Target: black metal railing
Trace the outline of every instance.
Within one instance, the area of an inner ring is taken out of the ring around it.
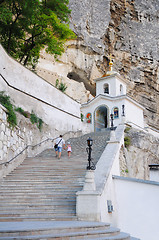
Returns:
[[[29,148],[35,149],[34,148],[38,146],[39,146],[45,142],[49,141],[53,141],[52,142],[59,137],[54,137],[56,138],[48,138],[35,145],[28,145],[20,152],[15,156],[9,160],[5,162],[0,163],[0,167],[2,165],[6,165],[6,166],[11,162],[17,158],[19,156],[25,151]],[[62,135],[65,136],[67,134],[68,134],[72,132],[72,133],[76,133],[72,131],[68,131],[70,132],[66,132],[66,133]]]

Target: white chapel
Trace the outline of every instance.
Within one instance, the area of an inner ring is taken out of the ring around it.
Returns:
[[[121,123],[126,123],[136,127],[144,128],[144,116],[143,112],[145,108],[127,95],[127,90],[126,81],[121,77],[119,73],[112,71],[112,66],[113,64],[111,59],[109,65],[110,68],[108,72],[100,78],[94,80],[96,83],[96,95],[93,99],[88,102],[81,105],[81,111],[84,117],[84,122],[88,123],[90,127],[91,131],[102,131],[107,128],[111,126],[110,116],[112,116],[114,120],[114,127],[118,126]]]

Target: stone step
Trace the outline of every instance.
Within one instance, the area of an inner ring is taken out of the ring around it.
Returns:
[[[14,239],[49,239],[54,239],[56,238],[57,240],[66,239],[84,239],[88,238],[86,239],[107,240],[111,239],[114,240],[129,240],[130,238],[128,234],[122,233],[118,233],[120,234],[107,230],[94,230],[87,232],[83,231],[70,233],[48,234],[38,235],[32,236],[34,235],[26,236],[14,236]],[[12,237],[4,237],[3,240],[10,239],[12,239]]]
[[[101,222],[94,222],[74,221],[65,221],[61,222],[57,221],[46,221],[30,222],[24,221],[26,222],[19,222],[4,224],[6,223],[1,223],[0,228],[0,235],[3,236],[6,234],[11,236],[18,235],[22,236],[27,234],[46,234],[53,233],[55,234],[60,232],[61,231],[68,233],[71,231],[76,232],[82,231],[97,230],[105,230],[110,228],[110,224]]]
[[[64,239],[77,240],[81,239],[104,240],[130,240],[130,238],[129,234],[123,233],[115,233],[108,230],[96,230],[92,231],[86,232],[85,231],[65,233],[49,234],[32,235],[22,236],[14,236],[14,239],[29,240],[38,239],[42,240],[43,239],[48,240],[55,239],[60,240]],[[11,237],[0,237],[0,240],[8,240],[13,239],[12,235]]]
[[[138,238],[130,237],[130,240],[141,240]]]
[[[59,199],[61,199],[61,197],[65,200],[72,200],[70,199],[75,200],[76,197],[73,193],[72,195],[68,194],[66,195],[67,194],[62,194],[62,193],[59,195],[55,193],[54,194],[50,193],[45,193],[41,192],[40,194],[40,192],[35,194],[34,192],[31,194],[26,193],[25,198],[28,199],[34,199],[36,198],[37,200],[37,197],[41,199],[45,199],[46,198],[51,199],[55,197],[56,197],[57,201]],[[12,193],[8,194],[2,194],[0,195],[0,199],[2,202],[6,195],[8,198],[8,196],[12,196],[12,199],[23,199],[24,197],[24,193],[21,193],[17,194],[17,192],[15,197],[15,193],[13,194],[14,193],[10,194]],[[65,199],[64,198],[65,195]]]
[[[10,196],[14,196],[16,194],[18,195],[25,194],[29,196],[34,195],[44,194],[45,196],[45,194],[56,195],[58,196],[63,195],[65,199],[65,196],[70,196],[68,195],[72,196],[74,195],[75,197],[75,194],[77,191],[82,189],[81,187],[72,189],[71,193],[70,191],[71,190],[67,188],[63,189],[57,188],[59,189],[55,188],[57,189],[52,189],[52,187],[46,189],[44,188],[35,189],[35,192],[33,188],[32,189],[26,188],[25,189],[19,188],[20,189],[14,188],[14,189],[12,188],[11,190],[5,189],[2,191],[0,191],[0,195],[4,197],[5,195],[6,197],[10,195]]]
[[[30,192],[26,192],[26,191],[23,192],[19,191],[21,192],[16,192],[16,197],[20,198],[24,198],[24,193],[26,193],[26,197],[28,198],[41,197],[41,198],[48,197],[54,197],[58,198],[65,197],[63,198],[68,199],[72,198],[74,199],[77,197],[74,194],[74,192],[70,193],[60,192],[61,193],[54,192],[53,194],[51,190],[51,193],[45,192],[44,191],[40,192],[36,192],[34,191]],[[15,192],[0,192],[0,199],[2,199],[3,200],[6,195],[7,198],[10,197],[14,198],[15,196]]]
[[[44,214],[41,216],[36,217],[32,216],[16,217],[4,217],[0,218],[0,222],[17,222],[34,221],[73,221],[77,220],[77,217],[75,216],[70,216],[64,215],[58,216],[57,214],[54,216],[48,216]]]
[[[6,225],[2,231],[0,228],[0,235],[1,235],[0,239],[13,239],[11,238],[18,239],[71,239],[110,239],[115,240],[119,239],[121,240],[125,239],[126,240],[130,239],[129,235],[125,233],[120,233],[119,229],[117,228],[110,227],[109,224],[100,223],[96,223],[90,222],[92,223],[82,222],[50,222],[51,226],[49,228],[49,223],[46,227],[45,223],[39,227],[37,223],[38,222],[31,222],[32,226],[29,227],[27,222],[23,223],[20,223],[16,225],[17,230],[15,228],[8,231],[6,231]],[[10,223],[10,226],[12,226],[12,223]],[[26,226],[24,230],[24,227],[21,226]]]
[[[16,202],[9,202],[9,201],[5,203],[4,201],[4,203],[0,202],[0,207],[4,208],[6,206],[15,206],[19,204],[22,206],[27,206],[29,205],[34,206],[45,205],[50,206],[48,205],[53,206],[54,206],[54,205],[62,207],[63,206],[67,206],[71,205],[72,207],[76,205],[76,202],[74,201],[67,201],[67,202],[63,199],[60,201],[50,201],[52,200],[48,201],[50,200],[47,201],[47,200],[39,202],[39,199],[38,201],[30,202],[25,202],[25,201],[20,203],[15,201]]]
[[[9,218],[16,217],[24,218],[25,217],[34,217],[38,218],[40,216],[47,215],[48,217],[51,216],[49,217],[56,216],[61,216],[66,215],[70,217],[71,216],[75,216],[75,210],[74,212],[72,211],[66,211],[62,210],[64,211],[51,211],[53,212],[49,211],[51,212],[47,211],[48,212],[42,211],[40,212],[36,211],[38,212],[32,211],[25,212],[21,211],[22,212],[17,211],[17,213],[0,213],[0,218],[4,218],[9,217]]]
[[[75,214],[76,202],[76,192],[82,189],[83,186],[87,163],[86,142],[88,135],[83,138],[72,139],[73,152],[69,160],[67,156],[67,151],[63,151],[61,160],[58,160],[55,156],[54,148],[46,150],[34,158],[26,158],[20,166],[19,166],[0,182],[0,210],[1,216],[0,221],[13,221],[17,220],[11,215],[15,215],[17,210],[18,221],[23,221],[29,219],[38,220],[36,214],[41,215],[41,211],[45,215],[44,213],[48,212],[50,216],[45,217],[39,216],[39,220],[52,219],[59,219],[59,213],[62,220],[62,213],[65,220],[68,213]],[[102,143],[105,138],[100,134],[94,142],[94,144],[98,145],[98,151],[91,151],[96,154],[96,160],[99,153],[105,147],[106,143]],[[85,139],[85,142],[81,144],[81,139]],[[29,215],[34,213],[34,217]],[[9,217],[9,210],[11,216]],[[52,214],[54,209],[54,215]],[[25,211],[25,217],[23,215]]]

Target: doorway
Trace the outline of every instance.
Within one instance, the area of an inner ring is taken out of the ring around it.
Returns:
[[[94,120],[94,124],[95,132],[101,131],[103,129],[108,127],[108,108],[105,106],[100,106],[95,110],[94,114],[95,112]]]

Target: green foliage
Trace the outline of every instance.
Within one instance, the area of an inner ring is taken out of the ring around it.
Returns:
[[[14,128],[17,124],[17,120],[16,115],[14,111],[14,108],[10,100],[10,97],[6,95],[5,95],[3,91],[1,91],[0,94],[0,103],[8,110],[7,115],[7,120],[9,124],[9,126]]]
[[[58,89],[59,87],[59,91],[60,89],[62,92],[66,92],[65,91],[67,88],[66,84],[61,82],[59,85]]]
[[[38,125],[37,126],[41,132],[43,122],[42,119],[39,118],[38,121]]]
[[[32,112],[30,116],[30,120],[32,124],[38,123],[38,118],[32,110]]]
[[[19,108],[15,108],[15,112],[16,111],[23,115],[24,117],[28,118],[28,113],[23,110],[22,108],[18,107]]]
[[[32,110],[32,112],[30,116],[30,120],[32,124],[35,124],[36,122],[36,124],[40,131],[41,131],[43,122],[42,119],[38,118]]]
[[[56,85],[55,86],[60,90],[63,92],[65,92],[67,88],[67,85],[64,83],[58,81],[60,80],[56,79]]]
[[[39,58],[40,50],[45,47],[47,52],[51,54],[57,55],[61,55],[64,50],[64,44],[66,40],[70,39],[75,38],[75,34],[69,29],[68,22],[70,11],[68,7],[69,0],[42,0],[44,1],[36,0],[9,0],[5,1],[0,1],[0,40],[2,44],[7,51],[9,53],[18,60],[25,65],[31,66],[34,70]]]
[[[121,171],[124,173],[128,173],[129,172],[128,169],[126,169]]]
[[[28,113],[26,112],[21,108],[20,107],[16,108],[12,104],[10,100],[10,97],[6,95],[2,90],[0,93],[0,101],[1,105],[2,105],[8,110],[7,115],[7,120],[10,126],[14,128],[17,124],[17,120],[15,112],[16,111],[20,113],[25,117],[28,118]],[[31,120],[32,124],[35,124],[35,122],[37,126],[40,131],[41,131],[43,122],[42,119],[37,117],[33,111],[32,112],[30,115],[30,122]]]
[[[59,82],[58,78],[57,80],[56,78],[56,85],[55,85],[58,89]]]
[[[126,133],[128,133],[129,132],[131,128],[130,127],[126,127],[124,131]]]
[[[83,123],[84,117],[84,116],[81,112],[81,120]]]
[[[130,145],[131,143],[131,140],[129,136],[125,136],[127,137],[124,137],[124,144],[127,149]]]

